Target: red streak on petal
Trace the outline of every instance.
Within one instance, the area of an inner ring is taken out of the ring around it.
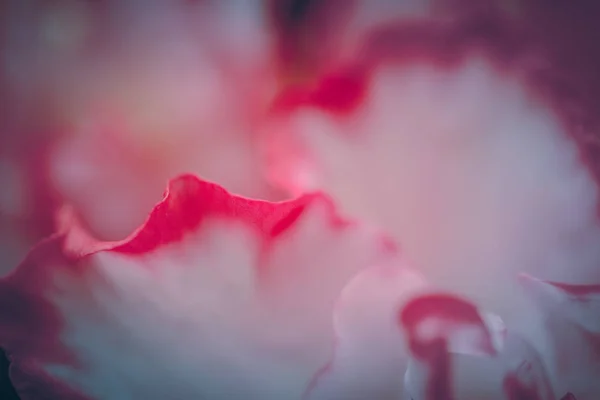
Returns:
[[[448,352],[446,340],[439,338],[426,345],[428,346],[422,349],[427,351],[425,357],[430,367],[430,375],[428,378],[426,396],[427,400],[454,400],[452,385],[452,370],[450,356]]]
[[[487,332],[485,328],[485,324],[476,306],[458,297],[445,294],[430,294],[432,295],[421,296],[412,300],[401,311],[399,316],[400,322],[408,331],[411,337],[420,340],[416,334],[416,330],[421,322],[429,318],[439,318],[449,321],[451,325],[471,325],[481,327]],[[488,334],[488,340],[483,343],[478,343],[487,354],[494,355],[496,352]],[[414,348],[415,355],[419,356],[419,348]]]
[[[321,383],[328,375],[333,373],[333,361],[335,358],[335,354],[328,363],[323,366],[314,374],[306,388],[301,399],[306,400],[310,400],[312,395]],[[335,347],[334,345],[334,355],[335,353]]]
[[[452,371],[447,339],[445,335],[452,336],[452,327],[459,327],[465,325],[480,327],[485,333],[486,340],[481,343],[473,344],[490,355],[496,354],[484,322],[475,306],[467,301],[451,295],[443,294],[431,294],[417,297],[409,302],[399,313],[399,322],[408,332],[410,350],[413,356],[427,364],[429,371],[427,379],[427,400],[449,400],[453,399],[452,378]],[[417,331],[421,323],[431,318],[438,318],[448,322],[448,327],[441,332],[436,332],[437,337],[429,338],[422,338]]]

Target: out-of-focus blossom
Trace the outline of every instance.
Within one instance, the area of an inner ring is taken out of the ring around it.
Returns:
[[[122,242],[99,242],[89,236],[69,213],[63,215],[63,231],[38,245],[15,272],[0,282],[0,301],[11,306],[0,309],[0,344],[12,359],[11,378],[22,399],[107,399],[128,398],[143,399],[190,398],[300,399],[316,373],[323,367],[333,352],[334,339],[366,355],[379,349],[370,345],[397,332],[394,318],[399,302],[424,286],[423,280],[403,266],[395,250],[386,239],[370,229],[339,219],[327,197],[316,194],[281,203],[270,203],[233,196],[220,187],[188,175],[172,180],[164,199],[154,209],[143,226]],[[379,377],[365,364],[351,378],[367,381]],[[401,357],[403,345],[386,347]],[[388,378],[401,383],[402,368]],[[333,319],[335,309],[335,338]]]
[[[319,189],[330,192],[346,213],[374,222],[390,231],[416,266],[437,286],[472,299],[480,307],[498,314],[512,330],[531,342],[547,363],[553,347],[551,335],[517,281],[518,272],[527,272],[544,279],[572,284],[600,283],[600,226],[598,222],[598,201],[597,132],[590,122],[597,111],[595,104],[575,95],[579,83],[560,65],[553,65],[543,46],[525,26],[490,7],[479,14],[465,14],[452,19],[406,21],[377,29],[368,39],[354,61],[328,75],[312,87],[299,87],[282,96],[277,106],[282,117],[274,120],[267,146],[272,179],[293,193]],[[571,374],[582,378],[566,383],[551,363],[552,380],[578,397],[593,399],[600,395],[597,389],[587,388],[589,364],[571,363]],[[589,352],[593,352],[593,340],[580,343]],[[590,311],[589,318],[600,319],[598,312]]]
[[[593,65],[577,57],[592,50],[586,23],[579,34],[560,18],[557,4],[543,9],[536,2],[481,0],[217,1],[14,1],[0,2],[0,116],[0,346],[9,355],[11,379],[22,399],[238,399],[373,400],[409,398],[413,400],[596,400],[600,397],[599,306],[600,254],[598,141],[600,85]],[[329,198],[312,190],[329,192],[343,213],[390,231],[393,242],[367,226],[342,220]],[[59,231],[34,248],[16,270],[9,272],[29,245],[55,228]],[[151,209],[166,180],[188,170],[194,173],[171,180],[164,199]],[[583,45],[573,51],[565,37]],[[594,15],[588,5],[575,13]],[[421,272],[406,268],[406,258]],[[275,203],[288,195],[297,199]]]

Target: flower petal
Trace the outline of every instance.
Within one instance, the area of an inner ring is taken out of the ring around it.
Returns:
[[[536,350],[516,334],[508,333],[503,325],[496,323],[490,324],[489,317],[482,313],[470,302],[447,294],[428,294],[414,299],[403,308],[400,315],[400,322],[407,331],[412,358],[405,375],[405,382],[407,393],[412,399],[521,399],[519,398],[553,400],[554,396],[548,380],[544,366]],[[502,336],[501,343],[494,340],[494,336]]]
[[[555,398],[552,386],[549,379],[545,364],[535,348],[519,335],[510,333],[507,336],[502,353],[502,360],[507,370],[503,382],[503,387],[507,400],[529,399],[534,400],[554,400]]]
[[[53,232],[53,210],[55,203],[42,176],[43,163],[39,159],[39,149],[30,147],[29,152],[22,149],[13,149],[14,153],[10,156],[0,149],[0,185],[2,192],[0,196],[0,277],[4,276],[17,266],[32,246],[42,238],[47,236]],[[7,144],[6,148],[14,147]],[[0,148],[4,145],[0,142]]]
[[[0,140],[18,144],[27,152],[44,140],[44,176],[59,200],[75,205],[89,229],[104,240],[121,240],[142,223],[151,204],[147,200],[159,197],[169,177],[188,172],[202,175],[241,195],[271,200],[283,198],[263,178],[253,135],[275,85],[270,47],[270,30],[264,20],[261,0],[217,2],[155,2],[151,5],[134,1],[93,3],[29,1],[25,4],[10,0],[8,6],[7,68],[0,70],[0,87],[5,80],[11,111],[9,130],[2,125]]]
[[[323,77],[323,83],[279,104],[282,116],[274,122],[271,162],[273,180],[293,193],[321,189],[331,194],[346,212],[386,228],[401,245],[405,253],[435,286],[469,297],[483,308],[498,314],[511,326],[527,326],[536,324],[528,299],[517,290],[516,275],[523,270],[544,278],[574,283],[600,280],[597,262],[600,256],[600,226],[598,222],[598,185],[583,138],[595,132],[582,132],[582,118],[587,106],[561,94],[565,84],[560,73],[547,66],[548,60],[524,31],[506,19],[491,15],[481,18],[405,23],[376,32],[352,65],[339,71],[330,90],[331,76]]]
[[[426,289],[427,285],[422,277],[407,267],[400,269],[388,266],[377,266],[358,274],[344,290],[337,304],[335,315],[336,346],[332,359],[314,378],[305,398],[311,400],[324,399],[329,400],[398,399],[403,393],[402,373],[405,369],[408,356],[402,333],[397,327],[395,318],[398,306],[406,303],[410,298]]]
[[[578,399],[588,400],[597,399],[600,395],[600,385],[596,377],[600,374],[600,285],[596,284],[576,285],[542,280],[523,274],[520,279],[527,290],[539,306],[545,318],[546,328],[545,332],[549,337],[552,350],[550,368],[558,390],[564,392],[571,391]]]
[[[293,84],[310,80],[322,73],[346,61],[361,51],[365,36],[378,27],[393,24],[418,20],[450,19],[458,15],[494,8],[493,0],[406,0],[400,1],[378,0],[330,0],[326,2],[314,2],[302,0],[269,0],[268,4],[271,17],[276,28],[277,48],[278,57],[285,76]]]
[[[238,398],[267,399],[300,398],[312,375],[325,363],[332,349],[333,333],[331,322],[335,301],[350,278],[371,265],[392,265],[398,261],[395,251],[377,232],[337,218],[328,199],[320,195],[307,195],[289,202],[271,203],[233,196],[218,186],[186,174],[171,181],[164,200],[155,207],[144,226],[122,242],[97,242],[74,226],[67,234],[60,233],[40,244],[14,273],[0,282],[0,302],[10,306],[0,309],[0,344],[14,360],[12,377],[21,396],[33,399],[41,388],[52,395],[67,391],[77,393],[59,398],[95,399],[136,398]]]
[[[454,399],[453,379],[449,353],[450,347],[458,347],[463,351],[494,355],[496,351],[484,321],[476,308],[472,304],[450,296],[432,294],[414,299],[401,309],[399,320],[400,324],[407,332],[409,347],[413,359],[406,373],[405,380],[407,392],[411,398],[427,400],[440,399]],[[469,339],[464,341],[464,335]]]

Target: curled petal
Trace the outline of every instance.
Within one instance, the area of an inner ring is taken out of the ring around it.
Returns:
[[[408,392],[412,398],[425,400],[442,399],[450,400],[454,398],[452,379],[452,367],[450,363],[449,351],[452,347],[459,348],[461,352],[474,353],[495,354],[492,338],[481,315],[475,306],[468,302],[451,296],[442,294],[438,295],[434,294],[415,298],[402,309],[399,316],[399,323],[407,332],[409,347],[413,360],[405,378]]]
[[[11,377],[22,399],[58,398],[65,399],[170,398],[196,398],[299,399],[315,372],[325,363],[333,348],[332,314],[337,297],[352,277],[370,265],[393,265],[398,256],[385,239],[375,232],[338,218],[328,199],[318,193],[287,202],[273,203],[237,197],[219,187],[187,174],[172,180],[163,200],[155,206],[144,225],[122,242],[98,242],[82,229],[67,208],[59,220],[72,227],[39,244],[15,272],[0,282],[0,344],[13,360]]]
[[[407,331],[412,358],[405,375],[405,382],[408,395],[414,399],[492,399],[505,400],[527,399],[554,400],[554,395],[543,363],[536,350],[518,335],[511,332],[494,316],[480,311],[470,302],[444,293],[418,297],[407,304],[401,312],[400,321]]]
[[[417,294],[426,290],[427,286],[424,279],[418,274],[406,267],[402,269],[382,265],[368,269],[356,276],[344,290],[337,303],[334,318],[334,326],[336,334],[336,347],[332,358],[314,377],[305,396],[307,400],[399,399],[403,392],[403,383],[401,377],[408,359],[408,354],[402,333],[397,328],[395,317],[398,306],[404,304]]]
[[[522,282],[529,291],[530,295],[542,305],[545,305],[544,310],[562,311],[561,315],[572,321],[591,333],[600,334],[600,284],[571,284],[542,280],[536,278],[526,274],[521,274],[520,277]]]

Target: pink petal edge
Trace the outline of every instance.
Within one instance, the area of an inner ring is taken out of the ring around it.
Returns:
[[[328,224],[334,232],[356,225],[337,216],[329,199],[321,194],[308,194],[294,200],[277,203],[244,198],[232,195],[218,185],[203,181],[191,175],[182,175],[170,181],[168,188],[162,201],[155,206],[144,225],[123,241],[113,242],[96,241],[79,224],[72,210],[64,208],[58,218],[60,231],[37,245],[15,271],[0,281],[0,303],[10,305],[0,310],[0,346],[6,349],[12,362],[11,369],[11,379],[24,400],[30,399],[59,398],[67,400],[90,398],[50,376],[41,368],[41,364],[64,364],[79,368],[83,367],[73,353],[65,347],[57,345],[64,322],[63,318],[44,296],[47,289],[46,285],[57,270],[66,268],[79,277],[86,274],[86,260],[98,253],[112,253],[134,258],[142,257],[168,245],[182,240],[185,235],[197,229],[206,219],[214,217],[235,220],[255,229],[262,242],[258,263],[266,255],[276,240],[293,226],[307,207],[317,201],[324,203],[329,220]],[[396,253],[396,248],[382,235],[375,250],[385,258]]]

